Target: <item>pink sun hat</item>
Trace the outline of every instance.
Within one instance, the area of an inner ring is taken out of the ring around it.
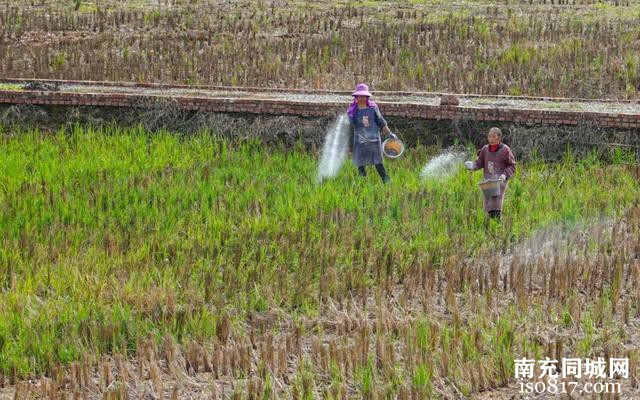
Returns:
[[[357,83],[355,90],[352,94],[352,96],[365,96],[370,97],[372,96],[367,85],[363,83],[359,83],[358,85]]]

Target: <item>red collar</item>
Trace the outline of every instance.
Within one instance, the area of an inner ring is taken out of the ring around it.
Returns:
[[[500,145],[501,144],[498,144],[494,145],[489,145],[489,151],[491,152],[495,152],[499,149]]]

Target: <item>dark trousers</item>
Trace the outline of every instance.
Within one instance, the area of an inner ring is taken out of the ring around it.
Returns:
[[[381,178],[385,183],[389,181],[389,177],[383,164],[379,163],[380,164],[375,164],[375,167],[378,173]],[[360,176],[366,176],[366,173],[365,166],[361,166],[357,168]]]

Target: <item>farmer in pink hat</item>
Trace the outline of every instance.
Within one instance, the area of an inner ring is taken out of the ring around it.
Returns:
[[[366,176],[365,166],[370,165],[374,165],[384,184],[390,180],[383,164],[380,129],[386,134],[395,137],[391,132],[376,103],[372,99],[367,85],[363,83],[358,83],[352,95],[354,99],[352,103],[347,110],[347,114],[354,129],[353,156],[353,161],[361,176]]]
[[[504,195],[508,185],[508,180],[514,175],[516,167],[516,162],[513,154],[510,148],[506,145],[502,143],[502,133],[499,128],[494,127],[489,130],[487,137],[488,143],[478,152],[478,157],[476,161],[466,161],[465,166],[468,170],[472,171],[480,169],[484,169],[484,179],[501,179],[500,195],[489,197],[484,196],[484,210],[489,213],[491,218],[500,219],[503,206]]]

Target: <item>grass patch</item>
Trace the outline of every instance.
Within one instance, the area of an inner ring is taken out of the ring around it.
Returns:
[[[11,91],[19,91],[23,90],[22,87],[23,86],[19,84],[7,83],[0,83],[0,90]]]

